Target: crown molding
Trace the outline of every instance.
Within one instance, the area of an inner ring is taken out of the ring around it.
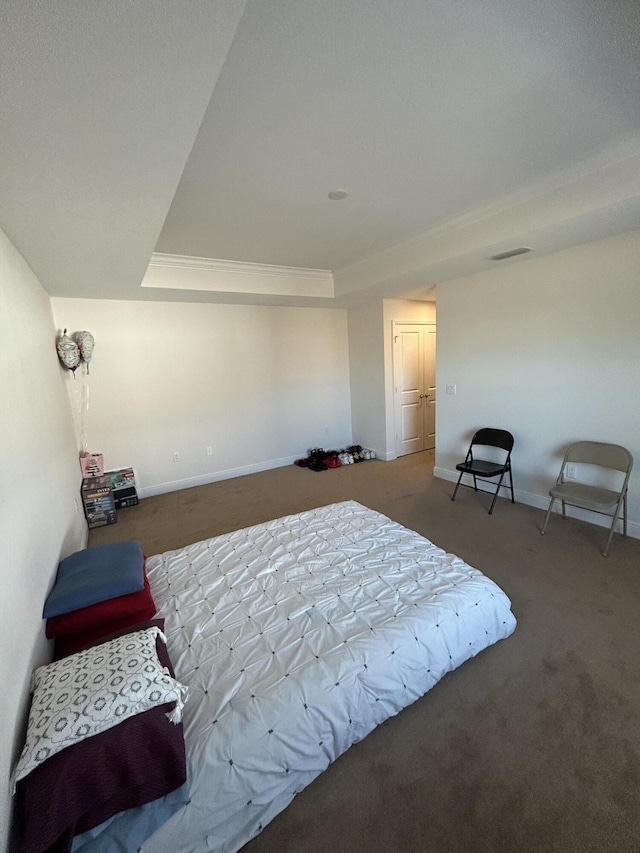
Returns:
[[[199,257],[158,253],[153,253],[149,265],[186,269],[200,269],[218,272],[231,272],[235,274],[316,279],[324,281],[333,281],[333,275],[331,270],[311,268],[284,266]]]
[[[141,287],[185,292],[235,295],[246,298],[260,296],[268,299],[301,298],[311,305],[316,299],[331,300],[349,298],[358,293],[375,293],[393,285],[398,293],[411,285],[412,292],[441,281],[480,271],[492,263],[486,256],[506,251],[516,245],[534,245],[537,256],[602,236],[637,227],[638,216],[635,209],[640,201],[640,133],[629,135],[612,146],[506,196],[435,224],[418,234],[368,255],[360,260],[336,270],[285,266],[159,253],[153,254]]]
[[[297,296],[323,298],[334,298],[334,279],[331,270],[283,266],[190,256],[153,253],[141,287],[180,290],[261,294],[273,296]]]
[[[629,135],[616,145],[494,201],[437,223],[422,232],[334,271],[338,296],[379,283],[389,282],[421,269],[427,275],[428,270],[454,258],[472,252],[484,261],[486,255],[504,251],[517,239],[523,245],[532,239],[526,236],[552,224],[561,228],[563,224],[577,217],[589,217],[600,211],[613,210],[615,206],[624,206],[640,195],[640,133]]]
[[[523,188],[488,203],[443,220],[426,229],[391,246],[344,267],[346,269],[377,260],[381,256],[390,257],[403,254],[430,244],[437,238],[447,236],[536,201],[545,199],[572,186],[579,190],[583,182],[588,184],[590,179],[597,180],[602,174],[617,167],[628,173],[638,174],[640,167],[640,133],[630,133],[621,141],[571,166],[553,173]]]

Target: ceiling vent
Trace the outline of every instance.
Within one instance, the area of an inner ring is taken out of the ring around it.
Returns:
[[[488,259],[495,261],[499,261],[502,260],[530,252],[532,249],[528,247],[520,247],[490,256]]]

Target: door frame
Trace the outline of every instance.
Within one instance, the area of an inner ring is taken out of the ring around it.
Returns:
[[[395,329],[399,326],[405,326],[430,327],[437,328],[437,320],[399,320],[393,319],[391,333],[392,365],[392,389],[393,411],[393,419],[394,457],[398,459],[397,448],[399,423],[398,422],[397,391],[396,379],[397,361],[395,341],[397,334]],[[437,442],[437,434],[435,439]]]

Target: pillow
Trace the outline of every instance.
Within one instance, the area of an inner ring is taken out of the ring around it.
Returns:
[[[106,842],[103,847],[97,837],[95,850],[129,849],[112,841],[115,826],[125,823],[121,828],[129,834],[127,810],[150,804],[184,785],[187,776],[182,723],[172,724],[166,714],[174,707],[172,703],[158,706],[128,719],[106,731],[77,743],[51,756],[17,784],[16,818],[23,831],[19,853],[39,853],[70,850],[73,836],[103,826]],[[161,663],[174,675],[166,648],[159,634],[156,638],[157,653]],[[144,830],[148,837],[158,825],[143,821],[143,826],[136,821],[136,832]],[[163,627],[163,620],[153,620],[137,627],[142,629],[154,626]],[[154,820],[162,820],[162,815],[170,816],[163,807]],[[115,815],[117,819],[109,827],[103,824]],[[176,793],[182,803],[184,788],[181,794]]]
[[[71,555],[60,562],[55,583],[46,600],[42,618],[48,618],[59,615],[106,600],[142,590],[144,585],[143,568],[144,559],[140,544],[136,541],[129,541],[85,549]]]
[[[174,722],[180,722],[187,689],[168,674],[168,670],[160,664],[156,649],[156,636],[164,637],[158,627],[131,633],[36,669],[32,678],[33,697],[27,728],[26,742],[14,773],[14,780],[18,781],[51,756],[85,739],[97,735],[131,717],[158,705],[176,701],[170,719]]]
[[[147,611],[151,605],[155,609],[148,580],[143,570],[144,587],[140,591],[116,597],[77,609],[71,612],[49,618],[46,623],[46,635],[49,639],[65,635],[93,629],[139,612],[143,610]],[[137,622],[143,622],[147,617],[137,618]]]

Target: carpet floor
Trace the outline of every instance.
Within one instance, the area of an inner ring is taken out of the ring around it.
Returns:
[[[457,555],[496,581],[510,597],[518,623],[515,633],[449,674],[429,693],[346,752],[257,837],[242,853],[535,853],[640,852],[640,541],[615,535],[607,558],[600,556],[607,534],[603,528],[553,515],[545,537],[539,534],[543,511],[500,499],[492,516],[488,516],[489,497],[464,488],[451,503],[452,484],[432,477],[433,453],[425,452],[386,463],[372,461],[318,473],[292,466],[145,499],[139,506],[120,511],[117,525],[92,531],[90,545],[136,537],[147,554],[159,553],[235,529],[340,500],[353,499],[383,513]]]

